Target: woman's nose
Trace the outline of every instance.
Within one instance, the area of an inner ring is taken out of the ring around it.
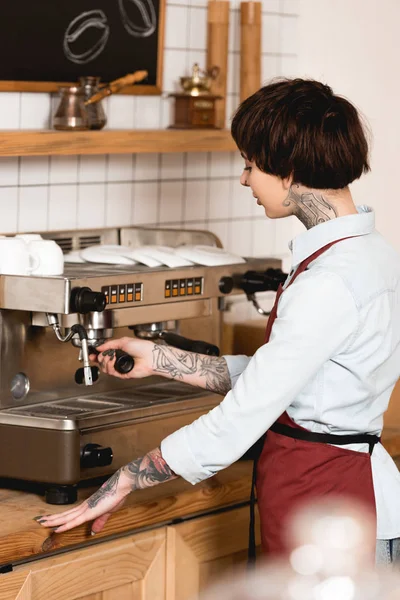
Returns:
[[[240,184],[243,186],[248,187],[249,185],[247,181],[247,177],[248,175],[247,171],[243,171],[241,176],[240,179]]]

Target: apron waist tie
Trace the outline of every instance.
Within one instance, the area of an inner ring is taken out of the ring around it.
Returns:
[[[316,442],[336,445],[359,444],[365,443],[369,445],[369,454],[372,455],[373,449],[376,444],[380,442],[380,438],[378,436],[370,434],[360,434],[340,435],[324,433],[312,432],[306,430],[294,428],[282,423],[276,422],[270,427],[270,431],[292,438],[312,442]]]

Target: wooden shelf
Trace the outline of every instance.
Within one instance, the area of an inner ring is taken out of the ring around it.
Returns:
[[[34,130],[0,131],[0,156],[27,156],[97,154],[149,153],[199,152],[216,151],[235,151],[237,148],[228,130],[183,130],[167,129],[165,130],[111,130],[97,131],[65,132],[49,130]]]

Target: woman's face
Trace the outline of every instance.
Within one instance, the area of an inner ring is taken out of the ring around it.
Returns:
[[[240,182],[242,186],[250,187],[257,204],[264,207],[266,216],[273,219],[286,217],[292,214],[291,203],[287,206],[284,205],[285,200],[287,199],[291,183],[291,179],[281,179],[280,177],[268,174],[260,171],[254,162],[250,162],[242,155],[246,164],[240,178]]]

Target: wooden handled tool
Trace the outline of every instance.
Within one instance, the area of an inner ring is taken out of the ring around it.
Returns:
[[[141,81],[147,77],[148,73],[147,71],[136,71],[135,73],[129,74],[110,83],[95,94],[92,97],[85,101],[85,105],[93,104],[112,94],[117,93],[124,87],[128,86]]]
[[[211,93],[223,97],[219,100],[216,105],[216,126],[219,128],[225,128],[226,101],[227,85],[228,53],[229,21],[229,1],[225,0],[209,0],[208,4],[207,25],[207,69],[210,70],[215,66],[219,67],[219,76],[211,82]]]
[[[261,37],[262,9],[261,2],[248,1],[240,3],[241,27],[241,41],[240,64],[240,101],[242,102],[261,87]]]

